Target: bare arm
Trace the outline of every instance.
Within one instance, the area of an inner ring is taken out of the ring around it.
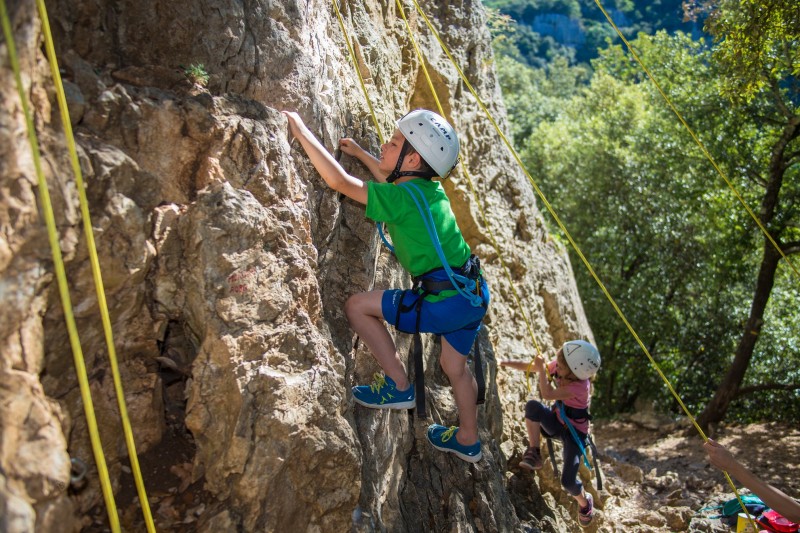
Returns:
[[[550,401],[562,400],[566,400],[576,397],[573,393],[565,389],[553,387],[548,378],[546,370],[539,373],[539,388],[542,399]]]
[[[381,182],[385,182],[388,175],[387,173],[379,169],[380,160],[365,150],[356,142],[350,138],[344,138],[339,140],[339,146],[342,152],[358,159],[363,164],[364,164],[377,180]]]
[[[498,363],[502,366],[518,370],[534,372],[538,373],[538,379],[540,394],[542,399],[551,401],[558,400],[566,400],[574,397],[574,394],[566,390],[553,387],[548,378],[548,374],[544,362],[543,355],[539,355],[530,362],[510,360],[502,360]]]
[[[501,360],[499,363],[500,366],[511,368],[516,370],[527,371],[535,372],[532,365],[532,361],[528,362],[524,361],[508,360]]]
[[[540,395],[543,400],[553,401],[558,400],[566,400],[574,397],[574,394],[564,389],[555,387],[550,383],[548,373],[545,364],[544,358],[541,354],[536,356],[533,364],[539,375],[538,378]]]
[[[291,134],[299,141],[314,166],[328,186],[337,191],[362,204],[366,204],[368,195],[366,183],[348,174],[344,170],[332,156],[308,129],[297,113],[286,111],[282,112],[287,118]]]
[[[712,465],[727,472],[755,494],[768,506],[792,522],[800,522],[800,503],[793,499],[783,492],[762,480],[737,461],[725,447],[710,439],[703,446]]]

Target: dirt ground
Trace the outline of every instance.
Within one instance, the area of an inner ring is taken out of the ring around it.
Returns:
[[[602,519],[595,530],[612,532],[711,531],[732,531],[718,520],[703,519],[715,515],[715,511],[697,512],[705,507],[712,506],[734,497],[733,491],[722,473],[709,464],[702,449],[703,439],[691,423],[670,422],[651,417],[631,417],[626,420],[596,422],[593,430],[605,477],[604,482]],[[720,426],[708,436],[724,445],[753,472],[795,498],[800,497],[800,425],[753,424]],[[733,479],[740,494],[748,492]]]
[[[638,414],[622,420],[593,422],[593,436],[598,449],[603,480],[603,491],[596,492],[596,479],[591,481],[598,505],[598,519],[586,533],[662,533],[684,531],[723,533],[734,531],[716,519],[709,519],[716,511],[698,512],[702,508],[718,504],[733,497],[733,492],[721,472],[710,466],[702,449],[702,438],[692,425],[652,416]],[[180,435],[174,435],[140,459],[150,473],[148,493],[159,530],[188,533],[196,530],[196,521],[213,498],[203,490],[201,481],[191,484],[189,477],[192,446]],[[794,497],[800,497],[800,427],[772,424],[721,426],[709,436],[725,445],[752,470],[770,483]],[[121,518],[126,531],[143,530],[131,476],[123,476],[123,488],[119,503],[123,511]],[[96,515],[87,518],[86,531],[104,531],[105,515],[98,506]],[[582,531],[569,519],[566,526],[572,531]],[[176,465],[168,469],[162,465]],[[548,475],[544,469],[540,475]]]

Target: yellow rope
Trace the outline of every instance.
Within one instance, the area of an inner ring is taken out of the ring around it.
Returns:
[[[513,296],[524,321],[537,353],[542,353],[529,319],[523,308],[522,303],[501,249],[493,233],[483,206],[465,162],[466,157],[460,157],[460,166],[466,178],[474,200],[478,208],[483,224],[486,229],[512,291]],[[396,4],[403,20],[409,37],[419,61],[428,85],[440,115],[448,118],[442,106],[437,93],[425,64],[425,59],[418,45],[400,0],[396,0]],[[530,380],[530,371],[531,363],[526,371],[526,383],[530,394],[531,389]]]
[[[99,261],[94,238],[86,194],[67,105],[66,98],[55,52],[54,45],[44,0],[37,0],[51,73],[55,84],[58,103],[78,192],[85,236],[87,243],[101,318],[105,336],[118,406],[133,476],[148,532],[153,533],[155,529],[136,452],[134,438],[126,406],[125,398],[118,366],[118,362]]]
[[[620,38],[625,44],[632,56],[641,67],[663,98],[693,139],[714,168],[731,190],[741,204],[754,221],[765,236],[791,268],[799,280],[800,278],[800,273],[770,234],[760,220],[745,201],[734,185],[718,165],[699,138],[685,120],[648,69],[643,63],[628,41],[623,35],[610,16],[603,7],[599,0],[595,0],[595,2]]]
[[[53,210],[45,177],[42,169],[40,152],[31,112],[29,108],[20,72],[18,59],[5,0],[0,0],[0,16],[11,62],[26,122],[28,137],[32,152],[33,160],[38,179],[39,192],[53,258],[55,271],[74,360],[91,443],[99,474],[102,492],[106,505],[111,528],[114,533],[121,531],[108,471],[105,461],[91,397],[86,369],[72,308],[63,260],[60,248]]]
[[[624,43],[632,56],[644,71],[665,101],[694,140],[709,161],[766,237],[787,263],[799,279],[800,274],[796,268],[745,201],[733,184],[721,169],[695,133],[663,90],[660,85],[636,53],[633,48],[614,22],[599,0],[594,1]],[[750,525],[755,532],[759,531],[744,504],[729,475],[725,472],[725,477],[733,489],[742,509],[749,518]],[[708,439],[703,434],[704,440]]]
[[[332,0],[340,26],[344,35],[345,40],[352,63],[357,75],[376,129],[380,144],[384,144],[384,138],[370,99],[367,89],[358,64],[343,18],[341,14],[337,0]]]
[[[434,27],[419,5],[417,0],[412,0],[417,10],[457,71],[460,77],[472,94],[513,156],[550,213],[608,300],[639,345],[673,396],[705,442],[707,442],[708,438],[662,371],[612,297],[556,213],[525,167],[516,151],[501,130],[481,99],[468,80]],[[745,508],[736,488],[727,472],[724,472],[725,477],[732,488],[743,508]]]

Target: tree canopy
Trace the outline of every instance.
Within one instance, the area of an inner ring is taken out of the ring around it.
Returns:
[[[651,354],[692,411],[700,412],[727,382],[734,384],[721,416],[733,404],[732,416],[744,420],[762,417],[791,420],[800,415],[800,377],[797,332],[800,304],[797,277],[782,263],[774,262],[773,284],[762,284],[767,250],[762,233],[634,61],[620,46],[611,44],[599,50],[591,69],[571,66],[565,58],[532,70],[508,41],[499,50],[498,71],[513,126],[513,135],[527,166]],[[797,93],[791,67],[774,71],[773,82],[742,84],[743,69],[726,59],[718,44],[730,37],[715,35],[715,44],[680,33],[659,32],[654,35],[640,34],[631,44],[746,203],[753,207],[788,253],[793,253],[800,223],[797,137],[792,126],[797,115]],[[638,401],[654,401],[664,409],[676,409],[668,391],[593,279],[575,256],[573,263],[585,308],[605,362],[597,381],[595,409],[605,415],[629,409]],[[731,376],[739,360],[747,360],[741,376]],[[733,106],[728,96],[736,89],[742,97]],[[760,297],[767,297],[762,311],[753,315]],[[759,342],[744,343],[757,329]],[[775,194],[769,214],[764,201]],[[725,17],[710,17],[716,25]],[[770,46],[779,50],[779,38]]]

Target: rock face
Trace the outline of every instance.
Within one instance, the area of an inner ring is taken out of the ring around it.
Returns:
[[[494,355],[524,357],[576,336],[591,337],[564,250],[548,237],[531,188],[411,3],[403,4],[441,102],[461,136],[468,176],[459,171],[445,184],[466,239],[482,260],[494,297],[481,337],[489,396],[479,412],[485,459],[473,466],[432,449],[423,438],[426,424],[458,422],[449,384],[438,364],[438,340],[425,338],[429,421],[408,412],[371,411],[354,406],[348,387],[368,381],[379,367],[350,329],[342,310],[351,293],[411,283],[385,249],[362,207],[327,189],[300,148],[290,143],[281,109],[297,110],[329,150],[346,135],[377,152],[379,142],[332,3],[287,0],[156,2],[53,0],[47,4],[74,129],[127,408],[156,525],[169,531],[466,531],[565,530],[557,515],[543,518],[510,495],[505,462],[524,445],[519,409],[524,387],[519,376],[498,381]],[[0,199],[2,298],[0,329],[0,530],[10,532],[102,531],[108,521],[56,281],[24,119],[5,40],[0,44]],[[10,1],[9,10],[26,98],[32,107],[103,450],[124,530],[143,531],[143,519],[135,493],[74,179],[43,45],[42,24],[33,2]],[[410,108],[436,106],[395,2],[340,2],[342,15],[384,137],[391,134],[394,120]],[[494,73],[484,11],[479,2],[421,3],[468,79],[503,127],[506,117]],[[184,71],[201,64],[209,79],[205,87],[190,83]],[[335,152],[349,172],[366,177],[366,169]],[[395,335],[400,353],[409,352],[409,336]],[[86,479],[76,479],[81,464],[87,464]]]

